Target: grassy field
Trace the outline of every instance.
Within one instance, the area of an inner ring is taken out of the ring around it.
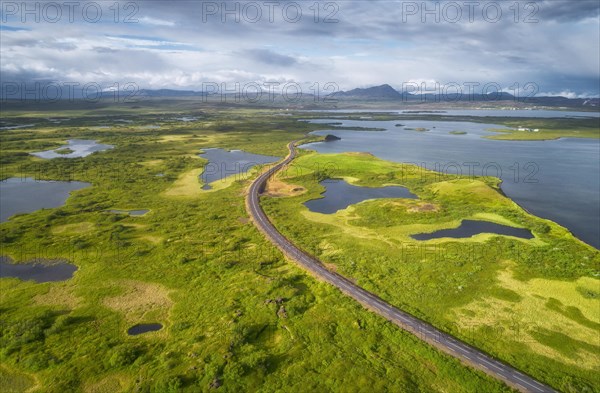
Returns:
[[[552,222],[530,215],[499,192],[499,179],[493,178],[457,179],[413,167],[379,160],[367,154],[341,154],[323,155],[305,151],[277,181],[304,188],[307,192],[298,195],[263,198],[263,204],[269,216],[283,232],[303,248],[323,260],[328,266],[398,307],[408,311],[512,364],[562,391],[599,391],[600,343],[598,332],[600,325],[600,253],[572,236],[567,230]],[[382,199],[366,201],[331,214],[310,212],[301,202],[320,197],[324,189],[318,182],[325,178],[341,178],[361,186],[404,185],[420,199]],[[484,234],[465,239],[439,239],[422,242],[412,240],[411,234],[457,227],[462,219],[474,219],[531,229],[535,237],[530,240]]]
[[[328,285],[316,281],[282,257],[249,222],[244,206],[245,178],[229,179],[220,190],[201,192],[197,177],[206,161],[196,156],[202,148],[219,147],[279,156],[287,154],[286,143],[318,128],[277,111],[204,107],[174,101],[161,107],[153,101],[146,106],[66,109],[54,106],[3,110],[3,123],[36,124],[34,127],[0,131],[2,178],[25,176],[43,179],[88,181],[93,186],[73,193],[64,206],[15,216],[0,226],[1,255],[11,255],[18,263],[37,258],[66,258],[79,267],[72,280],[44,284],[7,278],[0,279],[0,383],[3,391],[72,392],[174,392],[223,391],[304,392],[308,391],[505,392],[510,389],[440,353],[359,306]],[[42,160],[28,153],[63,146],[67,138],[95,139],[116,147],[84,158]],[[163,330],[129,337],[126,329],[147,322],[163,324]],[[149,209],[143,217],[109,213],[109,209]],[[182,114],[199,118],[191,123],[171,120]],[[316,193],[314,183],[299,178],[310,192],[300,198]],[[313,225],[299,215],[297,225]],[[565,299],[559,298],[566,313],[571,313]],[[274,190],[285,195],[289,190],[281,186]],[[325,231],[330,226],[318,224],[317,231]],[[58,126],[46,118],[62,120]],[[295,206],[288,214],[298,214]],[[582,386],[578,376],[574,386]]]

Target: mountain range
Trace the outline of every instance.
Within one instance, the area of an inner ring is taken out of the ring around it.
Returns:
[[[427,93],[423,94],[419,93],[401,92],[396,90],[388,84],[364,88],[357,88],[347,91],[341,91],[330,95],[330,97],[341,100],[354,100],[387,101],[432,102],[479,102],[502,101],[517,101],[539,105],[552,106],[583,107],[581,106],[595,107],[599,107],[599,98],[570,98],[559,96],[546,96],[516,97],[510,93],[502,92],[483,94],[471,93],[457,94],[453,91],[446,94]]]
[[[578,108],[594,109],[600,106],[600,98],[570,98],[559,96],[546,96],[520,97],[504,92],[485,94],[456,94],[452,91],[446,94],[427,93],[423,94],[397,90],[388,84],[336,92],[326,96],[325,100],[327,104],[343,103],[347,105],[368,104],[383,104],[396,105],[396,103],[404,102],[413,104],[426,103],[485,103],[510,102],[540,106]],[[104,91],[98,94],[92,94],[92,98],[104,98],[109,99],[117,97],[132,99],[155,98],[191,98],[200,97],[204,100],[220,100],[230,102],[236,102],[235,97],[236,93],[215,94],[214,92],[187,90],[165,89],[142,89],[134,92],[122,90],[118,92],[112,91]],[[45,101],[43,94],[40,98],[35,94],[16,92],[0,87],[0,100],[7,103],[13,101]],[[301,98],[301,105],[309,105],[316,100],[314,95],[304,93]],[[285,104],[284,96],[275,94],[273,103]],[[62,97],[58,98],[86,99],[90,97],[75,94],[73,97]],[[267,101],[268,92],[264,92],[263,101]],[[224,96],[232,99],[223,100]]]

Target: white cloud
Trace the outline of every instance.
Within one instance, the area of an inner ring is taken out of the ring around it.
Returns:
[[[171,26],[169,27],[175,26],[175,22],[160,19],[146,16],[139,18],[140,23],[158,26]]]

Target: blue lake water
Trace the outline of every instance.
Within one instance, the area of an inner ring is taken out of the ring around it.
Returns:
[[[333,134],[343,139],[338,141],[313,143],[302,146],[323,153],[368,152],[383,159],[398,162],[411,163],[444,173],[458,173],[467,179],[473,175],[487,175],[500,177],[503,181],[502,189],[510,198],[535,215],[553,220],[566,227],[580,239],[600,249],[600,140],[568,138],[550,141],[504,141],[484,139],[490,133],[487,129],[507,128],[499,125],[464,122],[400,120],[408,128],[428,128],[427,132],[409,131],[395,125],[400,121],[374,121],[370,120],[352,121],[336,119],[321,119],[318,123],[341,122],[348,127],[382,127],[387,131],[345,131],[325,129],[314,133],[320,135]],[[451,135],[451,131],[465,131],[466,135]]]
[[[442,109],[433,111],[412,109],[396,110],[374,110],[370,109],[366,110],[356,109],[339,109],[335,110],[316,110],[307,112],[320,112],[336,114],[351,113],[387,113],[413,115],[417,114],[422,115],[466,116],[485,117],[516,117],[539,118],[553,118],[576,117],[591,117],[596,118],[600,117],[600,111],[594,111],[586,112],[574,111],[538,110],[513,110],[491,109],[450,109],[446,110]]]
[[[412,235],[411,237],[416,240],[428,240],[442,238],[468,238],[481,233],[489,233],[501,235],[518,237],[526,239],[530,239],[533,238],[533,234],[527,229],[521,228],[517,228],[485,221],[463,220],[459,227],[455,228],[439,230],[432,233],[425,233]]]
[[[63,205],[72,191],[79,190],[91,185],[84,182],[42,181],[29,178],[10,178],[0,182],[0,222],[5,222],[12,216],[18,213],[29,213],[44,208],[55,208]]]
[[[67,140],[68,144],[56,149],[39,152],[31,153],[34,156],[46,159],[59,158],[57,157],[68,158],[72,158],[85,157],[95,152],[111,149],[115,146],[104,144],[100,144],[93,140],[84,140],[75,139],[71,140]],[[64,148],[68,148],[74,151],[68,154],[61,154],[56,152]]]
[[[311,211],[327,214],[334,213],[339,210],[344,209],[351,205],[370,199],[385,198],[409,198],[414,199],[418,197],[411,193],[407,188],[398,186],[374,187],[366,187],[356,186],[348,183],[344,180],[330,179],[319,183],[326,188],[322,198],[310,200],[304,203]]]
[[[64,281],[72,277],[78,267],[63,260],[36,260],[26,263],[12,263],[11,259],[5,256],[0,256],[0,278],[17,278],[23,280],[32,280],[39,283],[48,282]]]
[[[281,158],[270,156],[250,153],[239,150],[233,150],[229,151],[218,148],[210,148],[202,150],[205,152],[199,155],[209,161],[204,168],[203,173],[199,176],[204,184],[203,189],[208,190],[212,188],[209,184],[215,181],[221,180],[233,175],[238,175],[243,176],[251,169],[257,165],[276,162]]]

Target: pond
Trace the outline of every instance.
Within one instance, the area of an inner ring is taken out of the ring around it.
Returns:
[[[135,325],[128,329],[127,333],[130,335],[137,335],[149,332],[157,331],[162,329],[162,324],[156,323],[149,323],[145,324],[139,324]]]
[[[322,130],[313,134],[320,135],[334,134],[343,138],[335,143],[316,142],[302,146],[324,154],[347,152],[368,152],[380,158],[396,162],[411,163],[443,173],[459,173],[464,178],[485,174],[503,179],[501,187],[505,194],[531,213],[556,222],[564,226],[580,239],[596,248],[600,248],[600,168],[599,164],[600,150],[600,139],[568,138],[546,141],[527,141],[493,140],[482,138],[493,134],[487,130],[507,128],[499,125],[448,121],[411,120],[401,121],[404,126],[411,128],[427,128],[427,132],[406,131],[403,127],[396,127],[397,121],[354,121],[335,119],[320,119],[319,123],[342,121],[344,127],[381,127],[387,131],[349,131],[331,130],[325,125]],[[460,136],[452,135],[452,131],[467,132]],[[556,117],[564,116],[559,112]]]
[[[5,222],[12,216],[19,213],[29,213],[44,208],[53,208],[63,206],[72,191],[79,190],[91,185],[84,182],[44,181],[36,180],[32,178],[10,178],[0,182],[0,222]]]
[[[70,279],[77,270],[78,267],[63,260],[50,260],[38,259],[25,263],[13,263],[9,257],[4,256],[0,256],[0,278],[17,278],[21,280],[32,280],[39,283],[63,281]]]
[[[19,129],[24,128],[33,127],[37,124],[27,124],[23,125],[0,125],[0,130],[8,130]],[[0,124],[4,124],[2,123],[0,123]]]
[[[68,140],[68,144],[56,149],[32,153],[30,154],[40,158],[49,159],[62,157],[63,158],[74,158],[85,157],[93,153],[114,148],[114,145],[100,144],[93,140],[87,140],[74,139]]]
[[[279,157],[248,153],[241,150],[233,150],[229,151],[218,148],[203,149],[205,152],[199,155],[209,161],[205,167],[200,177],[204,185],[201,189],[208,190],[212,189],[209,183],[224,179],[230,176],[235,175],[241,178],[247,174],[254,166],[279,161]]]
[[[432,233],[424,233],[413,235],[410,237],[416,240],[427,240],[443,238],[468,238],[483,233],[490,233],[499,235],[519,237],[525,239],[532,239],[533,235],[530,230],[522,228],[518,228],[494,223],[485,221],[463,220],[460,226],[455,228],[439,230]]]
[[[185,116],[181,117],[175,117],[174,120],[185,122],[190,122],[198,120],[198,117],[188,116]]]
[[[348,183],[344,180],[331,179],[320,182],[320,184],[327,189],[323,194],[323,198],[310,200],[303,204],[311,211],[326,214],[330,214],[354,204],[370,199],[387,198],[406,198],[415,199],[418,197],[411,193],[407,188],[399,186],[373,187],[368,187],[356,186]]]

